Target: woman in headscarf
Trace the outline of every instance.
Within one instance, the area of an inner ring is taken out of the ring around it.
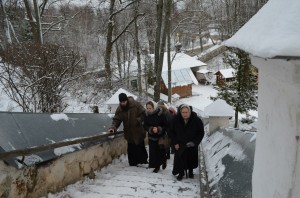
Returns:
[[[172,121],[171,126],[169,132],[171,136],[172,142],[174,144],[175,152],[173,168],[172,175],[178,175],[176,180],[182,180],[184,174],[188,169],[188,178],[194,178],[193,169],[198,168],[198,147],[203,138],[204,134],[204,129],[202,120],[198,117],[196,113],[192,111],[191,107],[188,105],[182,104],[184,105],[179,106],[177,114]]]
[[[146,103],[146,113],[144,121],[144,128],[147,132],[148,136],[149,148],[149,168],[154,168],[153,172],[157,173],[160,169],[161,164],[164,170],[167,166],[166,161],[166,151],[164,145],[159,144],[159,139],[165,136],[166,135],[167,121],[162,109],[160,107],[156,108],[153,102],[151,101],[150,101]]]

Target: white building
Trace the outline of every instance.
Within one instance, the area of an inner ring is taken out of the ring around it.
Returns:
[[[300,152],[299,148],[300,124],[300,0],[269,0],[267,4],[247,23],[230,39],[225,43],[227,46],[239,48],[251,54],[251,58],[252,64],[259,68],[258,104],[258,131],[256,145],[254,168],[252,180],[252,184],[253,188],[252,197],[257,198],[298,198],[300,194]]]
[[[106,104],[110,107],[110,111],[111,113],[115,113],[116,110],[119,105],[119,95],[120,93],[124,93],[128,96],[132,96],[136,101],[137,98],[138,97],[124,89],[120,88],[115,94],[113,94],[111,98],[107,101],[106,100]]]
[[[204,115],[208,117],[209,119],[209,130],[208,135],[210,135],[215,131],[221,128],[228,128],[229,126],[229,118],[234,116],[234,111],[232,107],[226,103],[227,102],[221,99],[218,99],[212,103],[206,107],[205,107],[204,111]]]

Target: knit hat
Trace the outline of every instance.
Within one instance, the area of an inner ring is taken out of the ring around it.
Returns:
[[[126,94],[124,93],[120,93],[119,96],[119,101],[122,102],[128,100],[128,98]]]

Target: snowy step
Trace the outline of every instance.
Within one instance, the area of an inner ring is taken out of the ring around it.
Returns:
[[[114,160],[113,163],[99,171],[95,172],[95,179],[86,179],[69,186],[62,192],[55,194],[49,194],[48,198],[60,198],[65,197],[80,198],[84,197],[95,198],[104,197],[102,198],[127,197],[158,197],[169,198],[180,197],[199,198],[200,194],[199,169],[194,169],[194,179],[189,179],[185,178],[181,181],[177,181],[176,177],[172,175],[173,159],[174,155],[171,155],[171,159],[168,160],[166,170],[161,170],[157,173],[152,173],[153,169],[147,168],[147,165],[140,165],[137,167],[131,167],[128,165],[127,156],[123,155],[118,159]]]

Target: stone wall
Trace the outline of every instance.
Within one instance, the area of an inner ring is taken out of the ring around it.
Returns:
[[[127,144],[123,137],[120,137],[101,144],[65,155],[44,165],[28,167],[20,170],[15,169],[14,167],[8,166],[2,161],[0,161],[0,197],[15,198],[15,197],[22,198],[35,198],[43,196],[47,196],[48,192],[54,193],[62,190],[66,186],[84,178],[86,176],[93,177],[95,170],[98,170],[112,162],[112,160],[127,152]]]

